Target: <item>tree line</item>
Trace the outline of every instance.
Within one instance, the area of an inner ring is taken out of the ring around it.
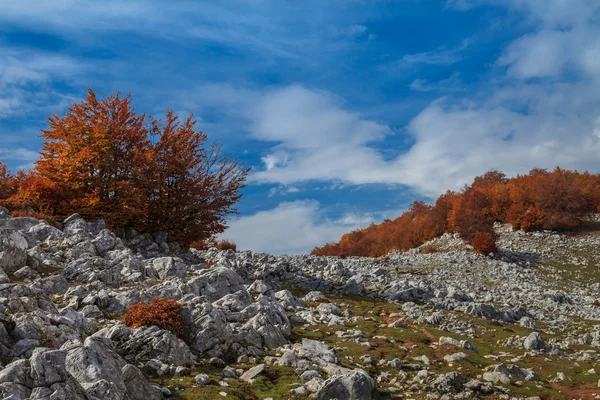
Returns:
[[[42,131],[43,144],[39,159],[32,170],[12,174],[4,164],[0,163],[0,203],[12,210],[17,215],[33,215],[50,220],[62,219],[76,212],[89,220],[104,219],[109,227],[118,230],[132,228],[142,233],[167,232],[170,238],[185,246],[211,239],[216,234],[226,229],[226,216],[237,212],[234,206],[239,199],[249,170],[237,159],[232,159],[223,153],[221,145],[216,142],[209,144],[207,135],[197,129],[192,115],[183,120],[169,110],[163,119],[156,119],[149,115],[136,113],[130,95],[124,96],[120,94],[100,98],[89,88],[85,99],[68,107],[64,115],[54,114],[48,118],[48,128]]]
[[[474,246],[476,251],[486,254],[496,250],[493,226],[495,222],[510,223],[514,229],[527,231],[542,230],[570,230],[585,225],[588,214],[600,212],[600,175],[557,168],[550,172],[543,169],[534,169],[527,174],[509,178],[502,172],[492,171],[476,178],[459,192],[449,191],[437,199],[433,205],[420,201],[415,201],[406,212],[394,220],[390,220],[345,234],[338,243],[329,243],[312,251],[313,255],[334,256],[361,256],[378,257],[395,250],[405,251],[419,246],[426,242],[447,232],[458,232],[461,237]]]

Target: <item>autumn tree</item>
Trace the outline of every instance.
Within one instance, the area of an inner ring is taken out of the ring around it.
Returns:
[[[52,213],[59,219],[76,212],[90,220],[103,219],[114,229],[133,227],[140,232],[167,232],[170,238],[186,245],[194,241],[207,239],[225,229],[225,216],[237,212],[233,206],[239,199],[248,171],[238,160],[232,160],[223,154],[221,146],[215,142],[207,146],[207,136],[195,128],[195,122],[191,116],[183,122],[170,110],[163,122],[136,113],[130,96],[113,95],[99,99],[90,88],[85,99],[68,107],[65,115],[54,114],[48,120],[49,127],[41,134],[44,140],[40,158],[35,168],[18,179],[18,191],[8,201],[15,206],[28,206],[37,211]]]
[[[143,202],[144,198],[143,181],[149,158],[151,146],[145,124],[145,115],[136,115],[130,96],[122,96],[118,94],[99,99],[92,90],[88,88],[88,96],[82,101],[69,106],[65,115],[53,114],[48,120],[49,128],[42,131],[44,141],[40,158],[36,163],[34,174],[47,183],[48,191],[47,202],[57,216],[65,216],[75,212],[91,220],[103,218],[112,226],[123,226],[136,223],[145,209]]]
[[[195,128],[196,122],[191,115],[183,122],[170,110],[163,121],[152,120],[151,134],[158,139],[150,152],[150,163],[146,175],[148,209],[144,221],[144,231],[150,231],[159,228],[170,233],[171,238],[185,245],[206,239],[225,230],[225,217],[229,214],[237,212],[233,206],[241,197],[240,190],[243,186],[249,169],[243,167],[237,159],[231,160],[222,153],[221,146],[215,143],[206,147],[207,136]]]
[[[14,194],[15,190],[15,179],[14,177],[8,168],[6,164],[0,162],[0,203],[5,201]]]
[[[569,230],[586,223],[586,214],[600,212],[600,174],[564,170],[558,167],[551,172],[543,169],[533,169],[527,174],[509,178],[502,172],[490,171],[474,179],[471,185],[467,185],[459,192],[450,191],[438,198],[433,206],[420,201],[414,202],[407,211],[397,218],[344,235],[338,243],[330,243],[313,251],[316,255],[359,255],[378,256],[393,250],[407,250],[418,246],[446,232],[457,232],[479,252],[485,254],[496,251],[494,228],[494,222],[508,222],[515,228],[527,231],[540,229]]]

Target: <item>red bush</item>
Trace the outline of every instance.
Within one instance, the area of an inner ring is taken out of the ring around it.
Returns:
[[[230,250],[237,251],[237,245],[233,242],[225,239],[221,240],[209,239],[211,240],[206,240],[196,241],[190,244],[190,247],[200,250],[207,250],[213,247],[215,247],[221,251],[226,250]]]
[[[493,233],[487,232],[476,232],[473,239],[472,244],[475,249],[477,253],[486,255],[497,251],[496,242]]]
[[[125,314],[121,317],[120,321],[126,325],[132,327],[144,327],[156,326],[162,329],[169,330],[181,339],[186,340],[187,328],[182,312],[182,305],[178,303],[173,299],[169,299],[154,297],[149,303],[143,302],[138,303],[130,307]]]
[[[223,240],[219,240],[215,243],[215,247],[222,251],[227,250],[231,250],[235,251],[237,250],[237,246],[234,242],[224,239]]]

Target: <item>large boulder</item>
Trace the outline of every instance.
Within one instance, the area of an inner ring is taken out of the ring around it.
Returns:
[[[68,372],[66,368],[67,350],[52,350],[45,348],[35,348],[29,361],[25,359],[13,362],[0,372],[0,392],[4,398],[37,400],[48,399],[62,399],[85,400],[90,399],[83,388]]]
[[[347,374],[327,379],[319,391],[317,395],[318,400],[371,400],[375,386],[375,382],[364,370],[356,369]]]
[[[95,333],[94,336],[99,336],[111,339],[116,345],[117,352],[128,361],[137,363],[149,359],[154,359],[169,365],[190,367],[194,365],[194,360],[191,351],[184,341],[178,338],[172,333],[154,326],[133,329],[121,324],[103,329]]]
[[[221,357],[227,353],[233,341],[233,332],[231,327],[228,323],[225,312],[215,307],[210,303],[206,303],[185,308],[184,313],[188,321],[189,331],[189,338],[191,346],[203,354],[212,357]]]
[[[185,278],[187,275],[187,267],[185,263],[181,259],[174,257],[160,257],[152,260],[151,268],[152,274],[161,279],[166,279],[170,277],[174,277]]]
[[[272,349],[286,344],[291,333],[291,325],[288,319],[284,308],[278,303],[274,301],[270,301],[267,296],[260,296],[258,302],[252,304],[241,312],[249,318],[240,329],[244,332],[243,337],[246,342],[266,347]]]
[[[243,279],[232,269],[218,264],[209,269],[202,271],[199,276],[187,282],[187,292],[200,296],[204,296],[211,301],[215,301],[228,294],[234,293],[240,290],[245,290]]]
[[[543,350],[545,347],[545,343],[541,336],[538,332],[532,332],[524,341],[523,347],[527,350]]]
[[[0,228],[0,268],[1,268],[10,273],[19,269],[26,265],[27,259],[27,252],[28,244],[26,239],[18,230],[4,228]]]
[[[147,381],[137,367],[129,364],[117,354],[110,339],[93,336],[87,338],[82,346],[80,345],[69,348],[66,357],[66,369],[81,385],[89,395],[99,399],[112,400],[128,399],[133,400],[158,400],[163,399],[160,390]]]
[[[49,239],[52,240],[63,240],[64,236],[63,232],[47,223],[48,222],[41,222],[31,227],[28,231],[28,235],[32,238],[39,242],[43,242]]]

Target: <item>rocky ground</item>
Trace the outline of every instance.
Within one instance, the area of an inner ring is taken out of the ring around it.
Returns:
[[[475,254],[456,236],[446,235],[409,252],[378,259],[267,255],[248,252],[184,251],[161,235],[139,235],[132,231],[119,239],[100,222],[90,224],[74,214],[58,228],[31,218],[13,218],[0,207],[0,392],[4,399],[245,399],[539,399],[600,399],[599,379],[600,365],[600,235],[594,230],[567,237],[552,232],[522,233],[497,225],[500,252],[487,257]],[[173,298],[183,305],[189,336],[184,340],[156,327],[130,328],[117,321],[130,305],[157,297]]]

